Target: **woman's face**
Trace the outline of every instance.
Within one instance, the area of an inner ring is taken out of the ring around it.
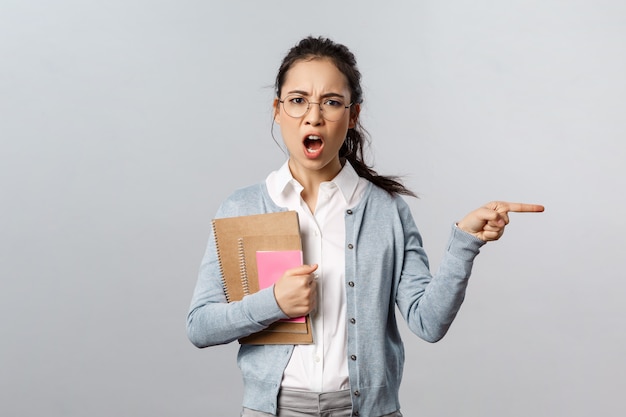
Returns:
[[[355,126],[358,115],[358,105],[354,105],[352,109],[345,109],[338,118],[329,121],[324,118],[319,105],[313,103],[322,103],[332,99],[331,105],[341,101],[347,106],[352,101],[346,78],[329,59],[315,59],[296,62],[287,72],[281,91],[280,101],[294,97],[298,101],[302,101],[300,97],[306,98],[310,103],[309,109],[303,116],[295,118],[285,113],[284,106],[277,99],[274,103],[274,116],[276,123],[280,125],[281,133],[290,156],[289,165],[293,176],[303,184],[309,179],[328,181],[335,177],[341,169],[339,150],[345,140],[348,129]]]

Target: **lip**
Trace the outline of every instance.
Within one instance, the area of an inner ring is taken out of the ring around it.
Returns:
[[[316,132],[309,132],[303,136],[302,141],[305,156],[310,159],[314,159],[318,157],[321,153],[324,147],[324,138],[320,133]],[[316,141],[312,141],[309,139],[311,136],[316,137]]]

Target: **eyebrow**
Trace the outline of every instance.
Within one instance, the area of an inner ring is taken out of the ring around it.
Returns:
[[[337,97],[346,99],[345,98],[342,94],[331,92],[322,94],[320,98]],[[309,97],[311,95],[307,92],[302,90],[292,90],[286,93],[289,95],[296,94]]]

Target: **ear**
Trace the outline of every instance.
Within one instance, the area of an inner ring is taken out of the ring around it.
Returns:
[[[348,128],[353,128],[356,126],[360,112],[360,103],[359,105],[358,103],[353,105],[350,109],[350,117],[349,124]]]
[[[280,124],[280,107],[279,109],[280,103],[278,98],[275,98],[273,101],[273,115],[274,121],[278,124]]]

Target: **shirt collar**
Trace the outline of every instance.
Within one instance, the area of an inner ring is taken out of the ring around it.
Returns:
[[[330,182],[335,184],[340,191],[347,204],[351,204],[352,199],[355,198],[355,193],[360,178],[350,163],[347,160],[340,172]],[[299,194],[303,189],[302,186],[292,175],[288,165],[288,161],[286,161],[275,174],[272,184],[273,191],[279,194],[288,193],[289,185],[293,191]]]

